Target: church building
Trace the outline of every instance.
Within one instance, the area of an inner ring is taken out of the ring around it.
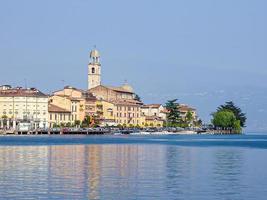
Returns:
[[[110,124],[119,124],[128,126],[131,125],[135,126],[137,125],[141,125],[142,121],[141,116],[141,106],[143,103],[136,99],[136,95],[133,89],[130,85],[126,83],[121,86],[117,87],[103,85],[101,81],[101,72],[100,53],[95,49],[90,52],[90,61],[88,65],[88,91],[94,95],[98,100],[99,104],[99,108],[103,109],[107,106],[100,106],[102,101],[103,105],[107,102],[113,105],[106,110],[100,110],[99,113],[104,113],[109,112],[109,120]],[[112,123],[110,119],[114,119]],[[105,116],[99,116],[103,118]]]

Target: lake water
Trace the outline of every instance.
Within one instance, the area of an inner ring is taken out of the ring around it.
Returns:
[[[192,136],[172,135],[168,136],[163,136],[0,136],[0,199],[106,199],[123,200],[142,199],[161,199],[165,200],[180,199],[201,199],[206,200],[227,199],[231,200],[240,199],[267,200],[267,136],[261,135],[221,136],[198,135]]]

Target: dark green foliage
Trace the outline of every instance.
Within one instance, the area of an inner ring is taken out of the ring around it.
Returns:
[[[91,123],[91,117],[90,116],[86,116],[82,122],[82,127],[89,127]]]
[[[168,112],[167,114],[167,118],[168,126],[177,126],[177,123],[178,125],[180,121],[180,117],[179,104],[175,102],[178,100],[176,99],[172,100],[169,100],[166,104],[165,106]]]
[[[242,111],[239,107],[235,106],[233,102],[231,100],[230,102],[226,102],[225,104],[220,106],[217,110],[217,111],[228,110],[233,112],[236,118],[236,119],[240,121],[240,125],[241,127],[245,127],[245,124],[247,119],[246,114],[242,112]]]
[[[141,99],[139,95],[135,94],[135,98],[133,98],[137,101],[141,102]]]
[[[74,125],[76,126],[80,126],[81,122],[80,120],[75,120]]]

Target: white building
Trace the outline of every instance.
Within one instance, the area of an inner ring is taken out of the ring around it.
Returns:
[[[162,119],[162,120],[166,120],[166,110],[163,105],[159,104],[146,104],[148,105],[144,105],[141,107],[141,111],[143,115],[143,116],[152,117],[158,117]]]
[[[17,88],[3,87],[5,88],[0,88],[0,128],[13,128],[13,129],[17,128],[20,123],[23,124],[27,123],[30,124],[31,128],[43,128],[48,127],[48,96],[36,89],[35,88],[25,89],[19,87]]]

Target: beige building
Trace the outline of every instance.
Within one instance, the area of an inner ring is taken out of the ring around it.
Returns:
[[[196,121],[197,119],[197,114],[196,109],[189,106],[185,104],[181,104],[179,105],[180,117],[183,119],[181,120],[185,120],[186,118],[187,113],[190,112],[192,113],[192,116],[193,120],[191,121]]]
[[[136,101],[112,101],[98,100],[97,103],[97,113],[99,117],[101,124],[101,125],[106,126],[104,125],[114,126],[118,125],[125,126],[142,126],[144,120],[142,121],[141,111],[140,106],[140,102]]]
[[[97,113],[102,125],[115,125],[134,126],[141,125],[144,120],[141,115],[141,108],[142,102],[135,99],[136,96],[133,89],[129,84],[125,84],[119,87],[106,86],[101,84],[101,68],[100,70],[101,65],[99,60],[100,56],[99,52],[97,50],[93,50],[90,54],[91,61],[88,66],[88,91],[94,95],[97,99]]]
[[[15,88],[11,88],[10,86],[0,86],[0,119],[1,121],[0,126],[2,129],[5,125],[6,128],[16,128],[24,123],[29,124],[30,128],[44,128],[48,126],[48,95],[46,95],[40,91],[34,88],[27,89],[19,87]]]
[[[142,113],[144,116],[148,116],[150,117],[155,116],[162,119],[162,120],[166,120],[166,110],[163,105],[159,104],[146,104],[148,105],[144,105],[141,107]]]
[[[73,122],[71,112],[72,111],[68,110],[65,109],[52,104],[49,104],[49,127],[51,128],[55,126],[56,125],[71,125]]]
[[[135,100],[135,93],[134,93],[132,88],[128,85],[124,85],[120,87],[113,87],[100,85],[93,88],[88,91],[93,94],[100,101],[110,105],[108,111],[111,114],[105,115],[106,114],[103,115],[104,119],[101,120],[106,121],[108,121],[113,124],[119,125],[130,126],[134,126],[141,125],[141,110],[142,102]],[[108,115],[113,114],[113,118],[105,118],[105,116],[110,116]],[[105,113],[105,109],[103,112]]]
[[[143,125],[142,123],[142,127],[163,127],[164,121],[162,118],[155,116],[145,116],[145,121]]]
[[[122,85],[124,86],[119,87],[115,87],[100,85],[93,88],[88,91],[91,93],[99,99],[107,101],[126,100],[132,100],[135,98],[135,94],[133,91],[132,87],[127,84]]]
[[[49,118],[50,128],[55,122],[56,120],[57,124],[57,125],[66,123],[66,119],[66,117],[64,121],[63,118],[56,118],[58,119],[53,118],[53,116],[55,117],[59,115],[60,116],[60,111],[68,112],[70,113],[70,117],[68,119],[67,123],[69,122],[72,124],[79,120],[80,122],[84,120],[85,116],[91,116],[95,114],[96,112],[96,98],[91,94],[82,90],[74,88],[74,87],[67,86],[62,90],[61,90],[54,92],[52,96],[50,96],[49,100],[50,108],[53,110],[49,111],[50,116]],[[58,110],[59,112],[55,112]],[[53,109],[56,108],[58,109]]]

